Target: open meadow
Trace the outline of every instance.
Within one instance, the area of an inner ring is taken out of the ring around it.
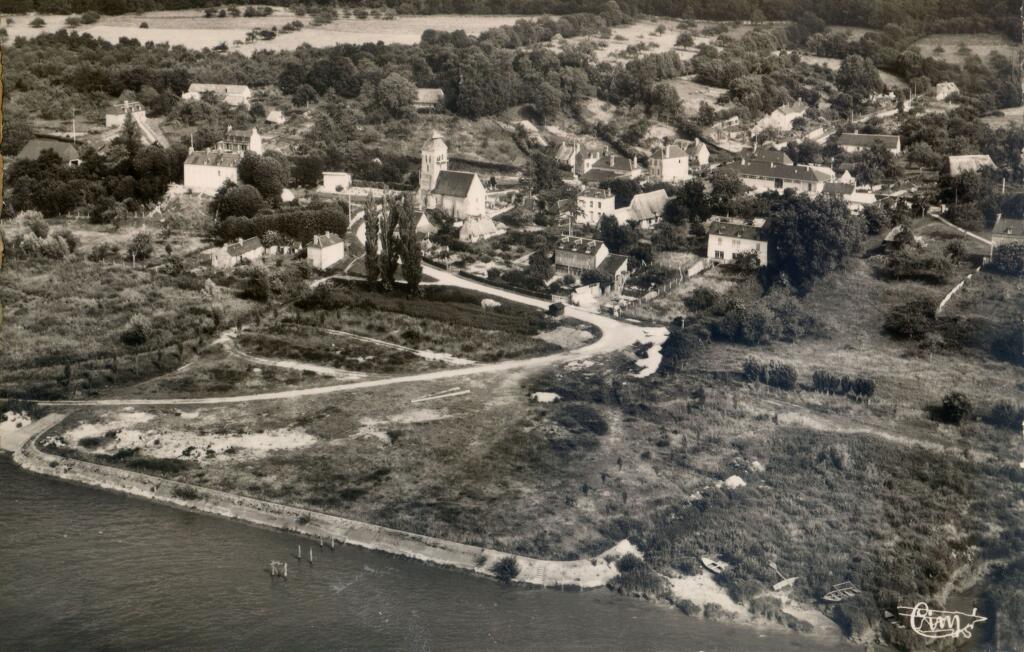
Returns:
[[[308,16],[300,17],[288,10],[278,7],[270,17],[243,17],[207,18],[198,10],[163,11],[102,17],[95,23],[76,27],[77,31],[113,42],[122,37],[188,47],[194,49],[212,48],[222,43],[241,53],[250,54],[258,50],[285,51],[307,44],[317,48],[349,43],[382,42],[392,44],[418,44],[424,29],[448,29],[454,22],[468,34],[475,35],[487,29],[512,23],[531,16],[484,15],[456,16],[449,15],[403,16],[392,19],[370,18],[341,18],[329,24],[314,26]],[[29,23],[35,15],[14,17],[15,23],[6,27],[11,37],[29,37],[40,32],[54,31],[65,27],[63,15],[40,15],[47,24],[41,28],[31,28]],[[295,20],[300,20],[307,25],[297,32],[282,33],[273,40],[244,44],[247,33],[255,29],[279,28]],[[147,28],[139,27],[145,21]]]
[[[1018,47],[1004,35],[984,33],[966,34],[935,34],[926,36],[914,42],[914,46],[920,49],[922,55],[927,56],[956,65],[962,65],[968,56],[977,56],[984,60],[988,57],[990,53],[996,52],[1007,58],[1012,62],[1016,60]]]

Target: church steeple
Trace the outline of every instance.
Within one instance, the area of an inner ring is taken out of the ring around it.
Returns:
[[[421,150],[421,168],[419,182],[419,201],[421,207],[432,208],[429,198],[429,193],[433,190],[440,172],[446,170],[448,164],[447,147],[440,133],[435,129],[429,138],[424,144]]]

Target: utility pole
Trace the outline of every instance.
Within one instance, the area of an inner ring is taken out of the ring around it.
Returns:
[[[73,143],[77,144],[77,136],[76,117],[77,109],[74,107],[72,107],[73,119],[73,129],[72,133]]]

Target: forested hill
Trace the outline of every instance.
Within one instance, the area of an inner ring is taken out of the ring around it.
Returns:
[[[401,14],[557,14],[588,13],[636,15],[640,13],[672,17],[720,20],[793,20],[808,14],[815,14],[829,24],[880,28],[893,24],[919,32],[959,32],[1000,31],[1019,39],[1019,5],[1012,0],[832,0],[378,0],[368,5],[391,8]],[[108,15],[140,11],[200,8],[225,4],[217,0],[0,0],[0,12],[80,13],[91,9]],[[276,0],[271,4],[305,6],[321,4],[367,7],[366,3],[329,0]],[[233,4],[269,4],[244,1]]]

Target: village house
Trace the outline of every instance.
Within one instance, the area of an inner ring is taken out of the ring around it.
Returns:
[[[756,147],[752,149],[745,149],[740,154],[740,162],[755,161],[780,165],[793,165],[791,158],[782,150],[775,149],[770,147]]]
[[[614,215],[617,221],[621,225],[632,223],[643,229],[652,228],[661,218],[670,199],[665,189],[640,193],[634,196],[628,206],[616,209]]]
[[[771,191],[781,194],[788,189],[792,189],[799,193],[817,194],[823,191],[825,183],[834,180],[834,174],[830,175],[821,169],[803,165],[784,165],[760,161],[741,161],[727,164],[722,169],[734,171],[743,183],[751,188],[752,193]]]
[[[649,159],[650,176],[657,181],[669,183],[675,183],[685,181],[690,178],[689,169],[689,157],[684,149],[673,144],[656,148]]]
[[[264,246],[259,238],[253,237],[245,240],[239,238],[235,241],[227,243],[220,248],[214,250],[211,257],[212,267],[219,269],[226,269],[236,266],[243,260],[254,262],[259,261],[265,252]]]
[[[894,154],[898,156],[901,152],[901,139],[899,135],[870,134],[856,133],[842,133],[837,142],[837,144],[842,150],[850,153],[854,153],[869,149],[873,146],[880,145]]]
[[[620,178],[633,179],[640,177],[643,171],[636,158],[629,158],[614,154],[602,153],[595,151],[582,151],[576,156],[575,173],[581,182],[585,184],[596,184]]]
[[[81,164],[81,158],[77,149],[72,143],[48,138],[32,138],[24,145],[17,155],[17,160],[37,160],[42,153],[48,150],[54,152],[66,165],[74,167]]]
[[[322,182],[321,191],[327,193],[339,193],[343,192],[351,187],[352,181],[351,173],[339,171],[324,171],[322,174]]]
[[[955,83],[951,82],[939,82],[935,87],[934,92],[936,100],[941,101],[960,93],[959,89]]]
[[[803,117],[808,109],[808,105],[801,101],[791,103],[781,106],[759,120],[752,129],[752,133],[756,135],[768,129],[773,129],[784,132],[792,131],[793,123],[797,118]]]
[[[996,167],[990,156],[986,155],[959,155],[959,156],[948,156],[947,164],[950,176],[954,176],[968,172],[977,172],[986,168],[995,169]]]
[[[992,231],[991,240],[992,245],[990,253],[1000,246],[1017,243],[1018,244],[1024,244],[1024,217],[1010,218],[1006,217],[1002,214],[999,214]]]
[[[443,105],[445,97],[443,89],[437,88],[417,88],[417,96],[413,103],[414,109],[418,112],[431,112],[439,110]]]
[[[619,291],[629,275],[628,257],[610,253],[602,241],[592,239],[565,235],[561,237],[555,246],[555,263],[556,271],[579,276],[588,271],[596,271],[607,276],[612,282],[612,287]]]
[[[762,234],[762,229],[765,223],[765,219],[757,218],[749,219],[712,216],[706,224],[708,237],[707,259],[719,262],[730,262],[738,254],[748,252],[756,252],[760,266],[767,266],[768,256],[767,243]]]
[[[825,183],[822,192],[824,194],[832,194],[842,199],[851,211],[856,212],[862,211],[864,207],[875,203],[876,197],[869,189],[859,189],[854,182],[843,182],[839,180]]]
[[[319,270],[326,270],[344,258],[345,252],[345,246],[343,238],[336,234],[328,232],[322,235],[314,235],[312,241],[306,245],[306,258],[310,265]]]
[[[229,127],[225,139],[218,142],[215,147],[199,151],[190,151],[184,165],[184,188],[194,192],[204,194],[213,194],[227,181],[238,182],[237,168],[247,150],[259,154],[263,153],[262,140],[257,130],[233,130]]]
[[[189,100],[200,100],[204,93],[212,93],[221,101],[230,105],[241,106],[249,108],[252,96],[252,91],[247,85],[192,83],[187,91],[182,94],[182,99]]]
[[[269,123],[277,125],[281,125],[286,123],[286,118],[282,111],[275,109],[269,112],[266,116],[265,120]]]
[[[496,223],[489,217],[482,215],[483,216],[467,217],[462,223],[459,230],[459,240],[465,242],[477,242],[501,235],[505,233],[506,229],[502,226]]]
[[[673,144],[682,149],[688,155],[688,164],[690,168],[700,169],[706,167],[710,161],[710,150],[704,142],[698,138],[692,141],[685,139],[676,139]]]
[[[581,191],[577,197],[577,206],[579,210],[579,221],[585,224],[596,225],[604,215],[615,215],[615,201],[614,196],[608,189],[589,187]]]
[[[136,101],[130,101],[126,100],[121,103],[114,105],[106,111],[105,118],[105,123],[106,127],[123,127],[127,115],[137,120],[145,120],[146,117],[145,110],[142,104]]]

